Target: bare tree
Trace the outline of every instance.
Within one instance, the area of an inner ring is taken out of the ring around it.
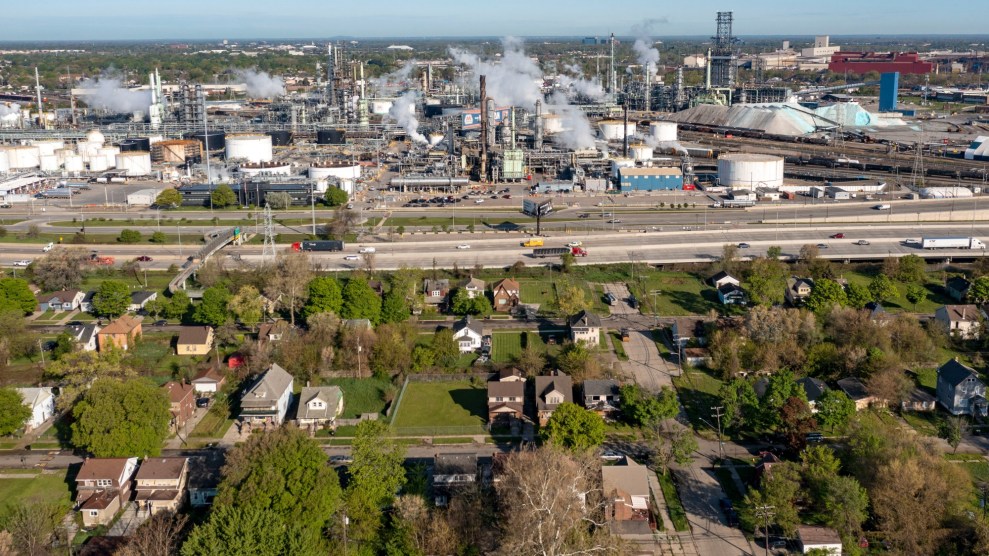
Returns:
[[[559,556],[619,553],[605,526],[604,519],[604,499],[600,482],[600,463],[590,456],[573,455],[554,447],[544,447],[539,449],[511,453],[503,460],[496,489],[501,510],[501,552],[508,554],[531,554]]]
[[[61,527],[61,520],[67,509],[62,504],[35,499],[15,506],[9,512],[5,526],[10,535],[13,547],[17,553],[23,556],[41,556],[50,554],[51,548],[64,532]]]
[[[49,291],[58,291],[79,288],[85,275],[84,263],[86,256],[81,249],[74,248],[70,249],[57,248],[32,264],[31,269],[33,280],[43,289]]]
[[[278,304],[289,311],[291,324],[294,328],[296,311],[303,305],[308,293],[308,284],[312,277],[312,272],[309,258],[307,254],[300,252],[279,255],[275,262],[275,266],[268,278],[265,289],[265,293],[269,298],[277,300]]]
[[[371,252],[366,252],[361,254],[364,270],[371,276],[374,272],[375,268],[375,253]]]
[[[141,525],[131,537],[127,546],[116,553],[116,556],[173,556],[178,554],[179,542],[188,517],[184,515],[163,511],[155,514]]]
[[[399,519],[407,528],[410,541],[422,554],[452,554],[456,552],[458,542],[455,534],[446,518],[436,509],[431,510],[425,500],[419,495],[404,495],[397,498],[395,502],[395,510]]]

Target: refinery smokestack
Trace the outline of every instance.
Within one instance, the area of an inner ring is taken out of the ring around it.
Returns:
[[[611,33],[610,40],[610,58],[609,81],[609,93],[615,94],[617,87],[617,79],[615,67],[615,38],[614,33]]]
[[[480,107],[481,133],[481,150],[480,173],[479,178],[482,182],[486,181],[487,163],[487,132],[488,124],[486,84],[486,75],[479,75],[480,85]]]
[[[626,103],[624,106],[623,137],[623,157],[627,158],[629,155],[629,148],[628,125],[628,106]]]
[[[541,150],[543,145],[543,133],[544,135],[542,112],[542,101],[537,99],[535,106],[536,110],[536,114],[534,136],[534,148],[537,150]]]

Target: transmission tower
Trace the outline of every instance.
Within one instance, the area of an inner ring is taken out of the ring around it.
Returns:
[[[911,187],[916,192],[925,186],[925,172],[923,160],[923,145],[924,143],[922,135],[921,141],[915,144],[915,156],[912,173]]]
[[[266,265],[274,261],[276,253],[274,237],[275,235],[273,223],[273,216],[271,210],[270,205],[266,204],[263,213],[263,224],[264,242],[262,256],[262,264]]]

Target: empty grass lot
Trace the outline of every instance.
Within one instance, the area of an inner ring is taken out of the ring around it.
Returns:
[[[723,382],[709,374],[699,371],[685,371],[682,376],[674,378],[673,382],[690,420],[695,429],[700,432],[706,430],[710,433],[711,427],[708,423],[711,412],[710,408],[716,405],[719,399],[719,391]]]
[[[0,498],[6,506],[37,499],[46,502],[60,502],[68,505],[70,500],[70,490],[64,475],[50,475],[46,474],[30,478],[0,479]]]
[[[431,427],[459,427],[484,426],[487,415],[486,389],[473,387],[470,383],[462,381],[452,382],[410,382],[406,388],[393,423],[396,428]]]
[[[384,392],[392,387],[389,382],[371,378],[364,379],[346,378],[334,378],[323,381],[326,386],[339,386],[343,392],[344,402],[344,411],[341,417],[346,418],[356,418],[365,413],[380,413],[385,409]]]
[[[529,331],[504,331],[492,333],[492,361],[496,363],[510,363],[519,355],[525,347],[529,347],[542,354],[555,355],[560,350],[560,345],[547,345],[545,339],[540,333]],[[564,335],[564,331],[558,330],[553,332],[558,339]]]
[[[705,314],[712,309],[721,309],[715,289],[705,285],[701,277],[687,272],[648,272],[641,281],[637,275],[637,281],[632,286],[633,292],[643,304],[643,312],[652,312],[666,316],[681,316]],[[655,291],[659,291],[656,295],[651,294]]]

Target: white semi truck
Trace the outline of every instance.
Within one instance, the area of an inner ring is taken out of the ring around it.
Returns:
[[[924,237],[921,242],[921,247],[924,249],[986,249],[986,245],[979,239],[972,237],[952,237],[930,238]]]

